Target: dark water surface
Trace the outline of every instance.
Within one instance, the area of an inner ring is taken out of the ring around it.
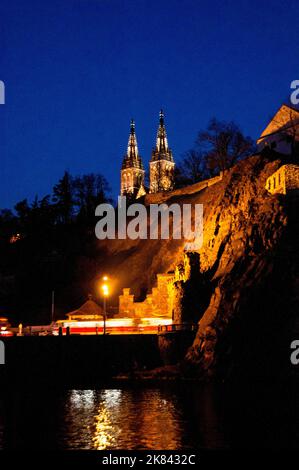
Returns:
[[[265,386],[255,385],[231,388],[227,386],[197,385],[187,383],[183,385],[148,388],[142,387],[59,391],[29,387],[24,389],[1,392],[0,399],[0,448],[9,449],[157,449],[171,450],[205,448],[209,449],[238,448],[299,448],[299,396],[295,387],[277,385]]]

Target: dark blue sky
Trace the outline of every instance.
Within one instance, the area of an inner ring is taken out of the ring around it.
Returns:
[[[6,104],[0,107],[0,153],[1,159],[0,208],[12,207],[19,199],[46,195],[67,168],[72,174],[102,172],[111,183],[116,197],[118,192],[120,164],[127,145],[130,118],[135,117],[139,148],[146,166],[155,140],[159,108],[165,109],[169,141],[176,159],[193,144],[198,130],[205,127],[210,117],[237,121],[246,134],[257,137],[271,116],[288,95],[290,82],[299,78],[298,62],[299,34],[298,22],[299,8],[297,0],[276,1],[255,0],[215,1],[183,0],[1,0],[0,13],[0,79],[6,84]]]

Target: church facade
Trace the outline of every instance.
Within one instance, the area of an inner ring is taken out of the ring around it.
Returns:
[[[155,147],[152,151],[151,159],[149,165],[149,189],[145,185],[145,172],[141,157],[138,150],[137,139],[135,129],[135,121],[131,121],[129,138],[127,152],[124,156],[121,171],[121,195],[133,199],[138,199],[148,192],[155,193],[174,190],[174,172],[175,164],[171,150],[168,145],[168,142],[163,111],[161,109],[159,117],[159,123]]]

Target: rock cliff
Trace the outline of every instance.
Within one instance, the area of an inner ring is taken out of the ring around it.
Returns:
[[[204,242],[199,254],[199,270],[188,283],[181,283],[174,295],[179,299],[192,290],[192,307],[189,306],[191,320],[200,322],[194,343],[187,353],[184,364],[185,369],[204,377],[217,376],[226,376],[232,372],[243,374],[255,373],[262,377],[275,374],[290,368],[290,342],[299,335],[299,326],[297,321],[299,297],[299,268],[297,247],[299,231],[297,214],[299,199],[297,195],[271,195],[265,190],[266,179],[284,163],[275,154],[270,156],[260,155],[253,156],[241,162],[225,173],[220,181],[212,186],[204,188],[194,185],[163,197],[163,203],[200,203],[204,205]],[[120,281],[114,292],[122,286],[131,286],[137,296],[154,285],[155,273],[173,270],[183,257],[184,242],[177,240],[145,240],[127,241],[116,240],[105,242],[106,249],[104,263],[109,258],[109,270]],[[188,319],[188,301],[182,315],[183,320]]]
[[[205,216],[205,243],[200,255],[202,270],[210,280],[212,291],[209,304],[200,318],[198,332],[192,348],[188,352],[186,357],[187,363],[195,365],[199,374],[208,375],[226,376],[232,372],[242,376],[254,375],[261,378],[277,376],[295,372],[290,364],[290,342],[298,336],[298,294],[299,268],[297,247],[299,231],[297,214],[299,199],[296,194],[271,196],[265,189],[266,178],[281,165],[280,159],[270,162],[259,156],[252,157],[237,165],[226,174],[222,184],[210,189],[216,193]]]

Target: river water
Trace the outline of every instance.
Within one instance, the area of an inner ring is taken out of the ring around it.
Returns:
[[[54,450],[65,449],[162,449],[166,450],[193,449],[260,448],[299,448],[299,409],[296,389],[277,385],[261,386],[237,387],[186,384],[178,386],[119,388],[92,389],[86,390],[77,389],[62,391],[30,387],[20,390],[2,391],[0,395],[0,449],[50,449]]]

